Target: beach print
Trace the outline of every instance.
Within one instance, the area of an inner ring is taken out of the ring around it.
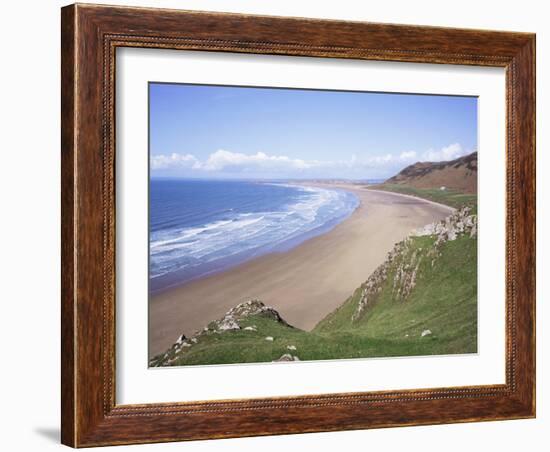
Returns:
[[[149,332],[147,358],[150,367],[255,363],[296,363],[302,361],[477,353],[477,97],[158,83],[149,83],[149,241]]]

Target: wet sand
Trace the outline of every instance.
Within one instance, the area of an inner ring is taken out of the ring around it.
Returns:
[[[322,319],[345,301],[353,292],[382,262],[395,243],[401,240],[416,228],[448,216],[453,209],[442,205],[408,196],[366,189],[350,184],[307,184],[320,186],[341,188],[354,193],[360,199],[360,205],[351,216],[326,233],[306,241],[289,251],[267,254],[218,274],[212,275],[163,292],[151,298],[149,306],[149,355],[153,356],[166,350],[182,333],[188,336],[225,314],[230,308],[250,298],[257,298],[276,309],[287,322],[301,329],[310,330]]]

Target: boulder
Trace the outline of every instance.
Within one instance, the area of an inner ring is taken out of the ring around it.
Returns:
[[[231,316],[226,315],[222,320],[217,322],[216,325],[216,332],[221,332],[233,330],[239,330],[240,326],[236,320]]]
[[[285,362],[300,361],[300,359],[296,356],[294,356],[288,353],[287,353],[285,354],[284,354],[279,358],[273,361],[274,362]]]

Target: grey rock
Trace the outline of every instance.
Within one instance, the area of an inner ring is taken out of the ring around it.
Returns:
[[[222,320],[217,322],[216,325],[216,332],[221,332],[233,330],[239,330],[240,326],[236,320],[231,316],[230,315],[226,315]]]
[[[279,358],[273,361],[274,362],[285,362],[300,361],[300,359],[296,356],[294,356],[288,353],[287,353],[285,354],[284,354]]]

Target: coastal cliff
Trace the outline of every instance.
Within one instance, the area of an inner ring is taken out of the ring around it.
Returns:
[[[248,362],[287,361],[388,356],[420,355],[475,352],[477,348],[477,268],[472,263],[477,261],[477,216],[471,207],[464,206],[440,222],[432,223],[412,232],[406,239],[396,244],[384,261],[349,298],[308,332],[289,325],[276,310],[263,304],[260,300],[252,299],[233,307],[221,318],[211,323],[188,338],[182,334],[169,349],[151,359],[149,366],[171,366],[195,364],[214,364]]]
[[[359,320],[371,301],[383,288],[388,277],[392,274],[391,290],[393,299],[403,302],[407,301],[416,284],[421,263],[426,260],[432,269],[441,253],[440,249],[444,243],[455,240],[461,236],[466,235],[472,238],[477,236],[477,216],[470,214],[471,209],[466,207],[457,211],[442,221],[430,224],[412,233],[407,239],[398,243],[388,255],[386,260],[369,278],[363,285],[363,290],[356,309],[352,317],[352,321]],[[429,236],[436,237],[432,245],[425,248],[416,246],[414,237]]]

